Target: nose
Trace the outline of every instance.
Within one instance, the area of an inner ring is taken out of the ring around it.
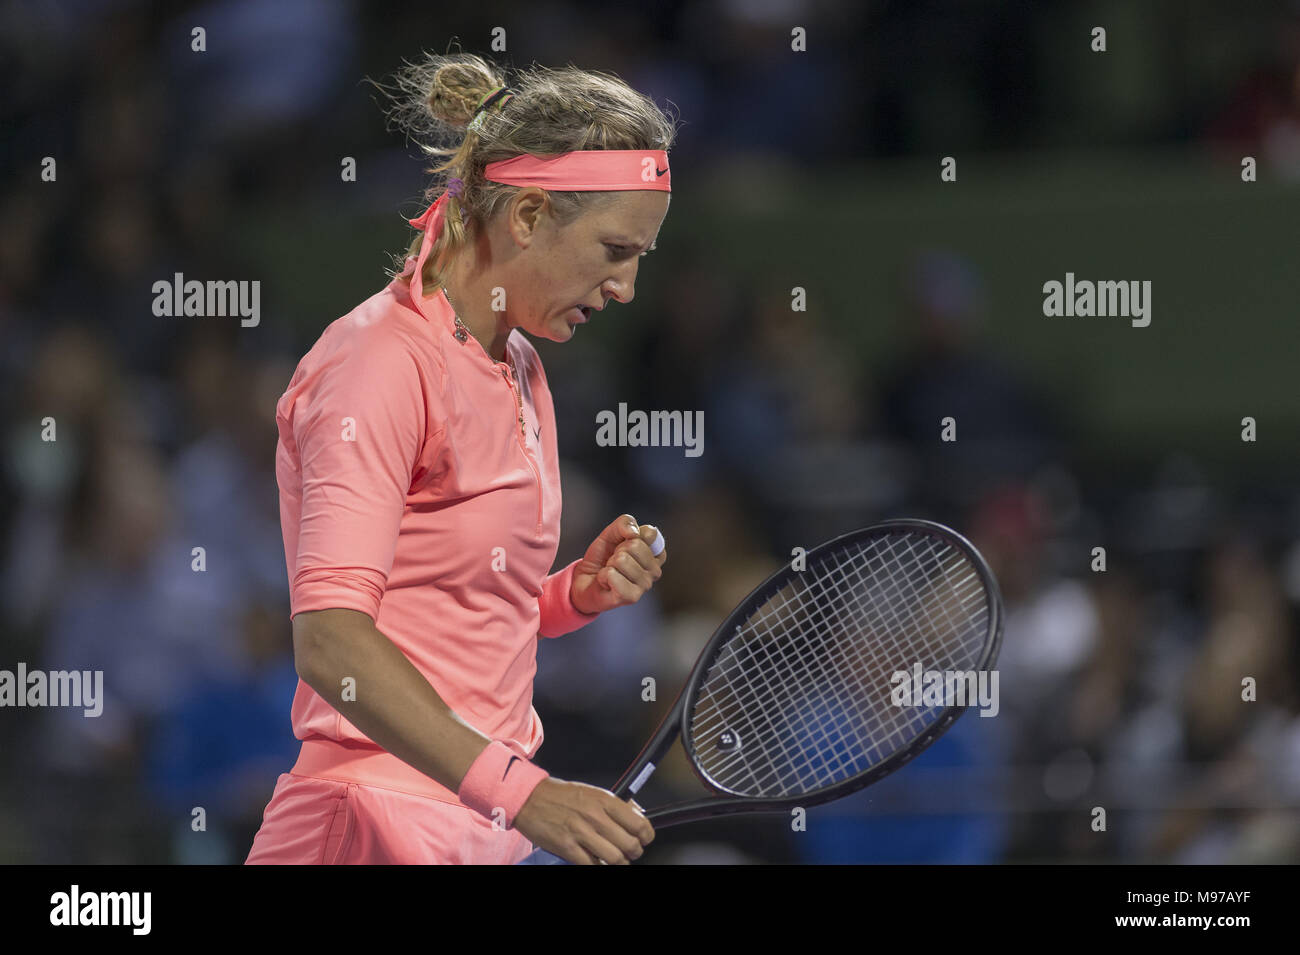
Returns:
[[[606,299],[613,298],[624,304],[630,303],[634,297],[639,257],[634,257],[626,263],[612,276],[602,284],[601,292]]]

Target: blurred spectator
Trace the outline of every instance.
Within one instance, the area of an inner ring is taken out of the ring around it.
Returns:
[[[245,660],[240,672],[203,684],[159,720],[149,742],[148,767],[151,798],[171,825],[173,861],[225,864],[240,863],[247,854],[278,776],[293,767],[300,745],[285,722],[298,682],[292,651],[284,639],[284,619],[288,607],[280,598],[246,605],[240,630]],[[205,829],[195,831],[193,809],[202,808]]]
[[[1031,389],[1016,370],[981,340],[987,306],[984,280],[968,260],[948,252],[927,252],[911,263],[905,282],[901,339],[912,343],[881,384],[881,424],[886,434],[915,453],[922,476],[917,490],[922,499],[965,507],[996,481],[1025,476],[1051,459],[1057,427],[1047,414],[1048,397]],[[955,440],[941,440],[946,417],[955,420]]]

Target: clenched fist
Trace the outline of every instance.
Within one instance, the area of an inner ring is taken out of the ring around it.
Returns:
[[[609,525],[589,547],[575,569],[571,593],[572,604],[582,613],[596,613],[635,603],[660,578],[667,554],[661,533],[652,525],[639,525],[631,515],[624,514]]]

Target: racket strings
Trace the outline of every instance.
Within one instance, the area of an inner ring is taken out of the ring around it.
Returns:
[[[753,721],[767,724],[758,728],[772,734],[765,738],[779,742],[790,766],[796,770],[807,770],[808,762],[826,778],[837,779],[841,776],[855,774],[857,767],[845,762],[843,753],[836,749],[828,731],[830,721],[824,718],[809,725],[804,712],[789,707],[789,702],[801,688],[796,682],[787,679],[784,684],[774,684],[768,679],[765,689],[771,692],[767,712],[761,714],[765,719]],[[801,598],[792,602],[787,594],[780,594],[781,602],[778,606],[773,600],[758,614],[760,618],[775,616],[784,637],[792,621],[810,635],[801,663],[811,664],[812,674],[823,687],[844,684],[845,680],[833,643],[828,644],[815,632],[818,626],[837,626],[837,621],[818,610],[802,621],[789,612],[792,604],[796,607],[807,604],[806,587],[801,595],[796,580],[794,592]],[[792,735],[791,730],[811,736],[813,745],[793,749],[787,742]],[[859,735],[854,733],[849,746],[856,744],[856,752],[864,749]],[[842,717],[836,722],[853,733],[853,722]],[[800,724],[793,728],[787,718],[792,712]],[[822,664],[824,659],[837,671],[829,674]],[[819,598],[830,607],[832,602],[823,594]],[[772,672],[760,666],[760,673]],[[763,780],[753,779],[761,787]],[[774,711],[777,716],[776,722],[771,718]],[[747,648],[754,649],[752,640]],[[842,572],[842,566],[835,569]]]
[[[831,654],[825,658],[831,666],[837,673],[828,681],[824,667],[818,676],[822,677],[819,682],[824,686],[836,679],[844,683],[844,662],[839,655]],[[819,745],[823,747],[823,753],[813,755],[824,755],[824,743],[826,743],[826,725],[833,721],[828,719],[828,712],[815,715],[821,718],[813,724],[813,728],[819,731],[814,734],[820,736]],[[854,722],[845,722],[845,717],[849,717],[850,721],[855,716],[861,717],[861,712],[857,713],[851,712],[847,713],[841,712],[831,714],[841,726],[848,725],[853,726]],[[884,758],[893,747],[878,747],[879,752],[871,752],[870,756],[875,759]],[[855,747],[858,751],[862,751],[862,744],[861,737],[847,741],[850,747]],[[809,649],[814,655],[809,658],[819,660],[824,658],[814,652],[820,648],[811,643]],[[830,768],[832,771],[838,768],[833,764],[822,769]],[[803,729],[809,728],[807,721],[803,719]],[[854,703],[861,704],[861,699],[853,698]],[[857,667],[861,669],[862,660],[857,660]],[[852,772],[859,767],[850,767],[847,772]],[[888,712],[889,716],[896,717],[898,713]],[[875,728],[875,736],[879,737],[879,728]],[[893,724],[897,726],[897,720]],[[817,622],[814,617],[813,623]],[[837,752],[837,756],[841,755]]]
[[[878,762],[915,736],[929,721],[920,719],[910,733],[899,722],[906,711],[893,707],[887,709],[864,707],[860,694],[852,694],[849,714],[840,713],[839,728],[857,729],[864,720],[863,732],[854,734],[847,742],[859,752],[863,751],[862,735],[868,738],[867,753],[871,763]],[[893,650],[898,651],[896,637],[900,624],[914,631],[921,627],[932,627],[935,634],[943,634],[931,621],[917,621],[913,612],[917,607],[934,609],[935,605],[925,594],[907,586],[896,586],[893,593],[888,585],[878,588],[884,604],[876,603],[876,611],[882,606],[887,610],[901,608],[908,612],[909,620],[892,620],[883,642],[895,644]],[[893,662],[879,660],[879,653],[873,652],[869,661],[864,661],[859,654],[856,659],[848,660],[838,651],[847,647],[851,650],[874,649],[870,643],[844,643],[841,633],[831,633],[837,639],[830,643],[828,658],[844,685],[853,686],[843,673],[846,664],[861,675],[865,668],[868,678],[887,683],[894,670]],[[812,589],[824,581],[845,579],[860,586],[864,583],[860,571],[841,562],[830,577],[818,578]],[[909,585],[914,578],[905,576],[883,577],[883,568],[872,568],[875,579],[888,579],[891,584]],[[844,611],[841,593],[829,594],[824,591],[814,597]],[[872,724],[872,718],[882,716],[890,721],[892,733],[884,734],[878,718]],[[870,625],[870,620],[863,621],[859,613],[849,623]],[[922,568],[932,576],[937,572],[935,568],[923,564]],[[839,626],[843,621],[831,620],[831,626]],[[822,727],[831,721],[821,720]],[[917,558],[915,552],[908,557]]]
[[[750,721],[759,723],[759,728],[778,733],[772,737],[782,744],[783,753],[792,764],[806,775],[808,767],[799,764],[810,762],[814,764],[813,768],[836,779],[844,775],[851,775],[861,767],[844,763],[843,753],[826,749],[827,728],[832,722],[842,727],[851,724],[852,717],[859,714],[836,712],[814,713],[819,719],[810,724],[803,713],[797,712],[799,726],[791,727],[786,719]],[[825,668],[819,668],[817,675],[823,686],[836,679],[843,681],[842,663],[834,654],[829,657],[831,666],[840,672],[829,675]],[[809,748],[807,740],[795,741],[802,743],[802,748],[792,746],[787,738],[792,729],[799,730],[806,735],[811,731],[814,736],[819,738],[813,741],[816,748]],[[815,652],[808,659],[820,660],[816,646],[809,646]],[[887,751],[872,754],[878,759],[887,755]],[[854,743],[861,749],[861,738],[849,742]],[[785,603],[790,603],[788,595],[783,598]],[[785,730],[785,737],[779,735],[781,730]],[[741,707],[747,712],[751,707]],[[828,752],[832,758],[827,759]]]
[[[989,635],[988,598],[980,573],[962,551],[943,538],[909,530],[852,542],[818,558],[807,571],[798,572],[768,597],[715,653],[697,694],[688,727],[697,763],[708,778],[726,790],[757,797],[785,797],[825,788],[868,770],[907,745],[941,716],[944,706],[896,706],[892,698],[897,671],[911,674],[916,662],[925,670],[975,670]]]
[[[813,643],[819,639],[814,630],[806,651],[806,660],[811,661],[818,670],[817,674],[823,683],[846,682],[844,673],[840,666],[843,658],[835,652],[837,645],[833,642],[827,645],[829,653],[825,656],[837,672],[830,674],[820,665],[823,655],[817,652],[820,648]],[[828,617],[818,609],[803,621],[797,621],[806,631],[821,625],[837,626],[838,621]],[[792,686],[768,686],[774,691],[773,702],[782,703],[791,696]],[[824,593],[817,596],[817,604],[833,605],[841,601]],[[780,608],[788,611],[788,605],[792,603],[787,592],[779,592],[776,596],[781,598]],[[775,598],[769,598],[768,605],[756,616],[763,617],[771,616],[771,607],[776,607]],[[846,573],[842,563],[835,568],[833,580]],[[780,614],[782,624],[789,623],[789,613]],[[913,595],[903,595],[903,599],[915,599]],[[816,583],[823,583],[827,578],[823,576]],[[791,586],[798,585],[797,579]]]

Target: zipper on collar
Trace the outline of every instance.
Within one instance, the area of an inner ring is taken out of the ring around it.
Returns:
[[[509,364],[503,362],[501,371],[510,388],[516,400],[517,410],[517,418],[520,429],[520,434],[526,441],[525,421],[522,409],[522,399],[520,393],[511,377]]]

